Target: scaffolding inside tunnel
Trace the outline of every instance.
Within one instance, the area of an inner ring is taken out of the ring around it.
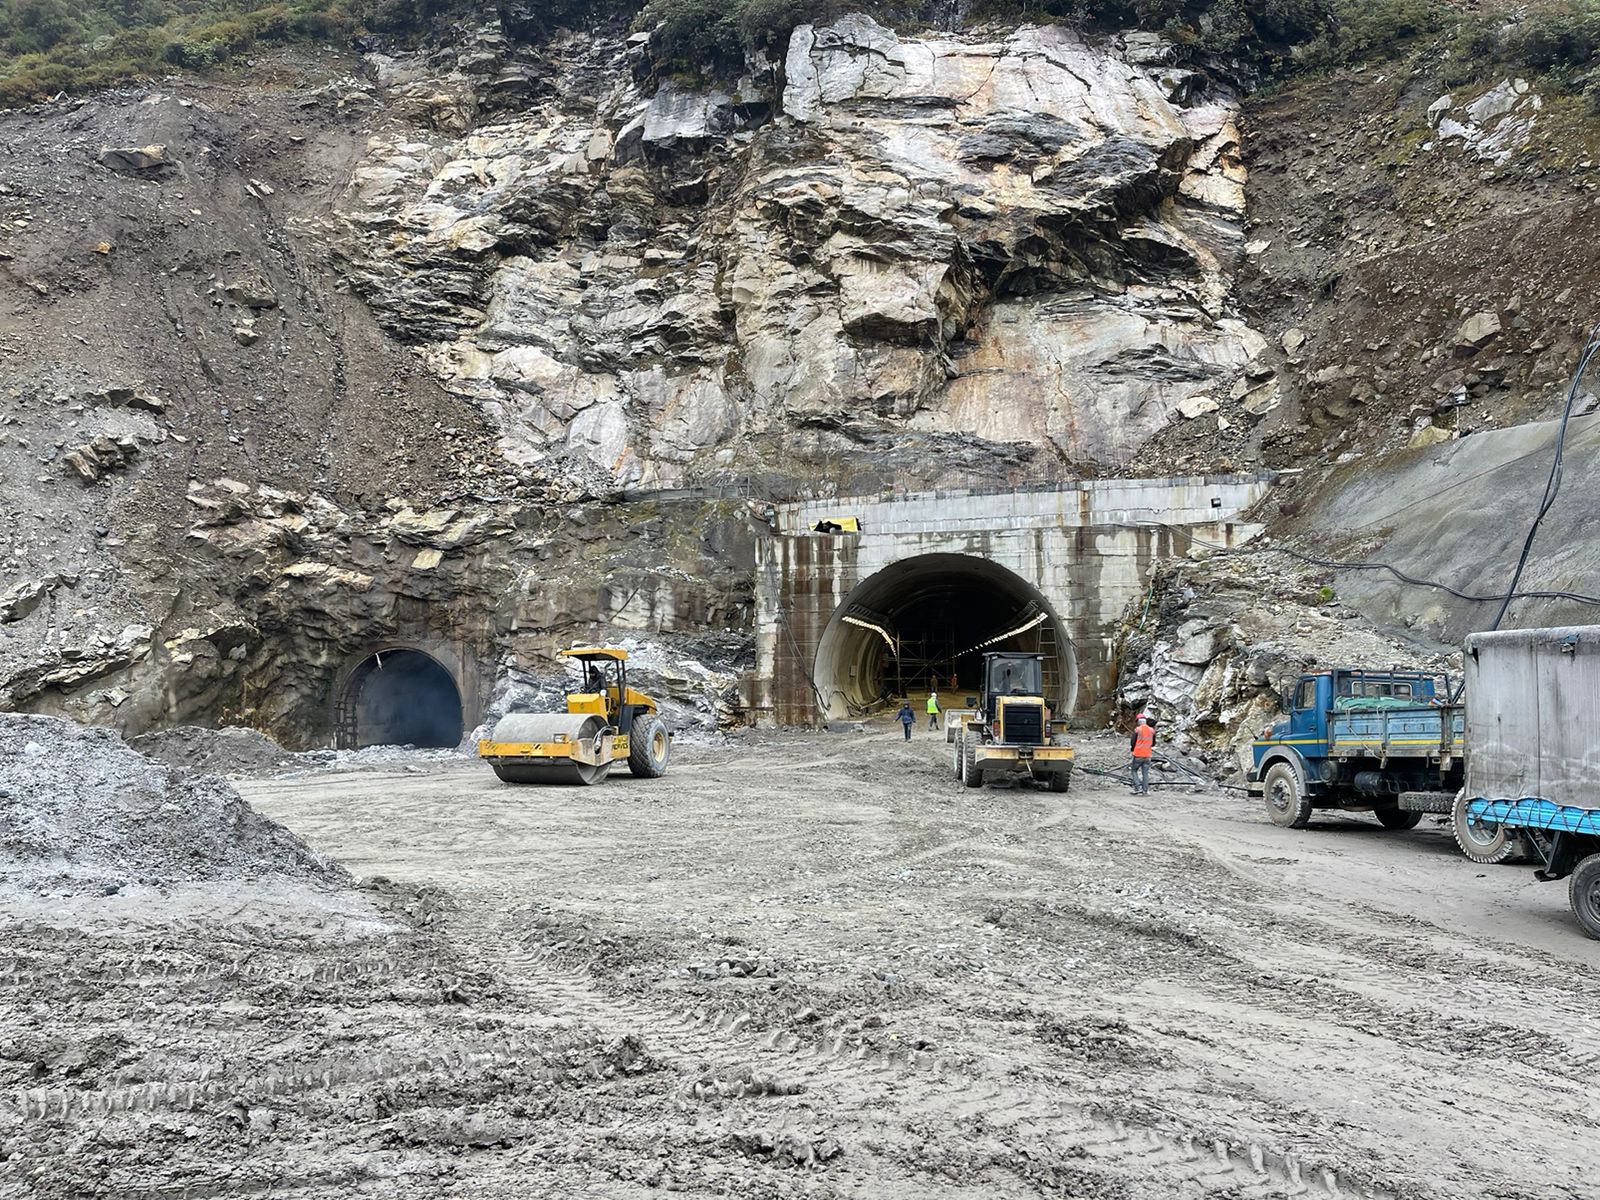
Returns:
[[[1044,654],[1046,696],[1059,713],[1070,711],[1076,688],[1076,666],[1072,644],[1044,597],[1031,584],[990,560],[967,555],[935,554],[908,559],[885,568],[858,585],[830,620],[817,649],[814,677],[825,717],[859,716],[894,705],[907,696],[940,690],[948,708],[976,692],[984,652],[1007,650]]]

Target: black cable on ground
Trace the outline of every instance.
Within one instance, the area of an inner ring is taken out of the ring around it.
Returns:
[[[1568,392],[1557,436],[1551,470],[1540,506],[1529,528],[1518,562],[1507,591],[1490,629],[1497,630],[1516,596],[1518,587],[1541,523],[1554,504],[1561,486],[1564,463],[1564,447],[1567,430],[1578,393],[1578,387],[1591,362],[1600,350],[1600,324],[1591,331],[1583,354],[1574,373]]]

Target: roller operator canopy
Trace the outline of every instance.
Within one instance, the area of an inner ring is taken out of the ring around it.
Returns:
[[[575,647],[557,652],[562,657],[573,658],[582,660],[603,659],[618,661],[626,661],[628,657],[628,652],[622,649],[599,647]]]

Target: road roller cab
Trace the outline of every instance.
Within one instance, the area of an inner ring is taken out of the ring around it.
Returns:
[[[479,755],[490,763],[500,780],[517,783],[561,783],[587,785],[604,781],[614,763],[626,762],[633,776],[651,778],[664,774],[670,754],[670,734],[661,720],[655,700],[627,685],[627,651],[615,648],[579,647],[560,652],[560,657],[574,663],[580,672],[576,690],[568,693],[565,713],[511,713],[499,721],[488,738],[479,743]]]

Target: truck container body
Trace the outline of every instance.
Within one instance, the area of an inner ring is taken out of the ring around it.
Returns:
[[[1539,797],[1564,805],[1600,809],[1600,626],[1502,631],[1469,635],[1465,645],[1466,709],[1467,734],[1472,750],[1467,763],[1466,789],[1474,798],[1509,799]]]
[[[1468,760],[1462,799],[1466,823],[1484,844],[1497,836],[1516,835],[1532,850],[1542,865],[1536,876],[1547,881],[1569,878],[1569,902],[1584,931],[1600,939],[1600,625],[1504,631],[1470,635],[1465,646]]]

